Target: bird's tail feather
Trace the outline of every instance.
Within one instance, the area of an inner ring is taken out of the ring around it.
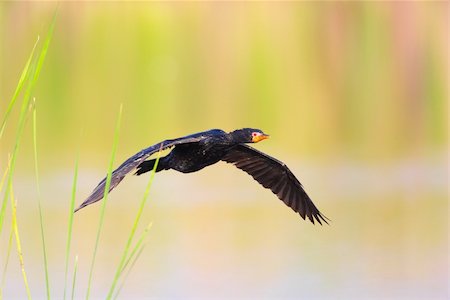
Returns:
[[[90,195],[79,207],[74,210],[74,213],[83,208],[102,199],[104,196],[104,192],[106,187],[106,183],[107,177],[105,177],[97,186]],[[125,175],[119,176],[115,175],[113,172],[110,184],[108,193],[109,192],[113,189],[123,180],[124,176]]]

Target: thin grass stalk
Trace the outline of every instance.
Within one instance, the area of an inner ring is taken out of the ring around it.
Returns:
[[[12,186],[9,188],[11,192],[10,195],[12,211],[12,228],[13,228],[16,240],[16,245],[18,253],[24,284],[25,286],[28,299],[31,299],[31,293],[30,291],[26,273],[21,245],[19,233],[17,222],[17,215],[16,200],[15,202]],[[12,183],[9,184],[12,185]]]
[[[92,279],[95,262],[99,241],[102,228],[103,227],[105,211],[108,194],[110,186],[113,166],[114,161],[117,148],[120,126],[122,115],[123,104],[121,104],[119,110],[118,116],[115,129],[113,146],[107,175],[106,184],[104,191],[104,196],[102,202],[101,210],[95,245],[92,260],[89,274],[88,285],[86,296],[86,300],[89,300]]]
[[[6,277],[6,273],[9,261],[11,249],[12,247],[13,227],[11,227],[9,240],[8,242],[8,246],[7,255],[5,261],[5,265],[3,269],[2,278],[0,288],[0,299],[2,299],[4,285]],[[8,163],[6,170],[5,170],[1,180],[0,181],[0,192],[3,188],[5,181],[5,180],[9,171],[10,165],[10,158],[9,156]]]
[[[69,213],[68,235],[66,246],[65,272],[64,279],[64,294],[63,299],[66,299],[66,292],[68,272],[69,258],[71,244],[72,236],[73,222],[74,212],[76,193],[77,182],[78,176],[79,154],[79,151],[76,157],[75,164],[75,168],[72,186],[72,190],[71,197]]]
[[[40,226],[41,238],[43,253],[44,264],[47,299],[50,299],[50,285],[49,281],[48,262],[46,249],[45,236],[43,216],[42,209],[41,200],[41,196],[39,180],[37,146],[37,133],[36,108],[33,104],[33,137],[35,168],[35,173],[37,192],[38,204],[39,216]],[[35,98],[34,101],[35,104]]]
[[[124,264],[127,258],[127,255],[133,239],[135,233],[146,202],[147,201],[150,190],[156,171],[157,165],[158,165],[161,153],[162,145],[158,153],[155,163],[151,172],[150,178],[145,191],[137,214],[125,248],[123,252],[121,260],[117,268],[112,285],[108,293],[107,299],[111,299],[117,282],[120,276],[123,269]]]
[[[141,235],[138,241],[135,245],[133,249],[127,259],[121,271],[122,274],[130,262],[134,257],[141,245],[144,241],[148,234],[152,225],[152,223],[150,223],[145,229]]]
[[[75,256],[74,270],[72,284],[71,299],[73,300],[74,298],[75,292],[76,280],[78,264],[78,255]]]
[[[121,271],[121,273],[125,272],[125,270],[130,263],[132,263],[125,274],[124,278],[120,284],[118,289],[113,298],[113,300],[117,298],[134,266],[136,262],[140,256],[145,246],[145,244],[143,244],[144,240],[148,235],[149,232],[152,225],[152,223],[149,223],[149,224],[141,235],[138,241],[134,247],[123,267]]]
[[[53,34],[54,25],[55,25],[57,11],[55,11],[52,21],[46,35],[45,41],[43,46],[39,54],[36,58],[32,60],[30,68],[30,73],[26,75],[26,77],[30,76],[25,91],[22,104],[21,111],[19,117],[19,122],[16,137],[15,145],[12,154],[10,171],[9,172],[7,187],[5,193],[2,205],[0,211],[0,235],[3,228],[4,215],[6,208],[7,199],[11,192],[10,188],[12,180],[15,167],[15,164],[19,147],[21,138],[23,134],[26,116],[30,101],[32,92],[39,75],[46,56],[47,51]]]
[[[122,282],[121,283],[118,288],[117,291],[114,296],[113,299],[117,299],[120,292],[124,286],[126,281],[128,278],[135,264],[141,255],[146,245],[147,244],[142,244],[138,249],[137,255],[134,258],[131,263],[131,265],[129,269],[127,271]]]
[[[10,167],[10,163],[11,161],[9,156],[7,167],[2,176],[2,179],[0,181],[0,192],[3,188],[3,187],[5,180],[7,177]]]
[[[19,118],[19,123],[16,135],[15,145],[11,157],[10,162],[10,166],[8,174],[6,187],[4,196],[0,211],[0,234],[2,233],[4,217],[6,208],[7,200],[9,197],[11,191],[9,187],[12,180],[13,175],[15,166],[15,163],[20,143],[24,128],[26,118],[25,118],[27,111],[29,101],[30,89],[31,84],[29,82],[25,93]],[[33,59],[31,67],[32,72],[34,72],[36,65],[36,59]]]
[[[2,136],[8,119],[10,114],[19,94],[23,87],[25,81],[28,79],[29,75],[29,70],[30,64],[34,56],[34,53],[37,45],[39,41],[39,35],[33,47],[30,55],[28,59],[22,72],[15,90],[10,102],[9,103],[4,116],[0,130],[0,140]]]
[[[42,48],[39,56],[38,56],[36,72],[34,74],[32,82],[33,86],[31,87],[34,87],[34,85],[38,78],[44,62],[45,60],[46,55],[52,38],[58,10],[57,8],[55,11],[44,41],[43,48]]]
[[[6,274],[9,263],[9,260],[12,247],[13,235],[14,231],[13,227],[11,227],[10,234],[9,238],[8,243],[7,253],[5,263],[3,270],[1,283],[0,290],[0,300],[3,299],[3,290],[6,279]]]

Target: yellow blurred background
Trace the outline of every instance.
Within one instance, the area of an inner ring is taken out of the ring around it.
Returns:
[[[320,210],[332,220],[330,226],[315,226],[302,220],[272,194],[262,188],[247,175],[223,162],[188,176],[171,171],[157,174],[139,231],[153,221],[147,245],[119,296],[124,299],[154,298],[392,299],[444,299],[448,297],[448,72],[449,2],[216,2],[125,3],[115,2],[64,2],[59,5],[54,35],[35,91],[40,180],[52,294],[55,299],[62,295],[66,236],[73,174],[76,156],[80,156],[77,204],[81,203],[106,172],[110,156],[116,118],[121,102],[124,108],[115,167],[138,150],[163,140],[213,128],[229,130],[245,127],[261,128],[272,137],[255,147],[288,163]],[[45,34],[57,4],[40,2],[1,2],[0,9],[0,114],[2,118],[37,36]],[[104,298],[123,250],[149,176],[128,177],[109,197],[92,287],[92,298]],[[24,259],[32,294],[36,299],[46,297],[34,169],[31,121],[28,125],[21,145],[14,182]],[[84,298],[101,205],[94,205],[75,214],[71,267],[75,254],[80,256],[75,297]],[[26,298],[17,253],[12,253],[3,290],[4,299]],[[3,174],[15,140],[16,121],[9,121],[0,143],[0,170]],[[9,234],[6,228],[0,237],[0,265],[4,267]],[[11,120],[18,120],[19,104],[12,113]]]

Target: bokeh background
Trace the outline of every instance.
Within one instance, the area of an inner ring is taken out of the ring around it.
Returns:
[[[36,100],[40,180],[52,294],[57,298],[62,296],[66,237],[72,181],[77,152],[80,158],[77,204],[81,203],[107,171],[119,105],[123,103],[123,116],[115,165],[144,147],[163,140],[213,128],[228,130],[244,127],[259,127],[272,136],[256,147],[286,162],[300,179],[321,211],[332,220],[330,226],[313,226],[288,209],[272,193],[258,186],[247,174],[221,163],[194,174],[184,175],[173,172],[157,173],[139,231],[153,221],[147,245],[121,292],[122,299],[154,298],[393,299],[444,299],[448,297],[448,70],[449,2],[358,2],[212,3],[178,2],[164,3],[72,2],[59,5],[54,35],[34,94]],[[57,4],[41,2],[1,2],[0,7],[0,110],[2,117],[38,34],[44,36]],[[92,297],[103,299],[110,285],[149,176],[128,177],[109,197],[94,276]],[[14,181],[24,259],[32,294],[36,298],[46,297],[34,170],[31,125],[29,121],[21,146]],[[101,205],[94,205],[76,214],[71,259],[79,255],[76,297],[84,298]],[[2,295],[7,300],[26,297],[16,252],[12,252]],[[3,174],[15,139],[15,121],[10,121],[0,144],[0,165]],[[5,229],[0,238],[0,262],[3,267],[9,236]],[[12,112],[12,120],[17,120],[19,106]]]

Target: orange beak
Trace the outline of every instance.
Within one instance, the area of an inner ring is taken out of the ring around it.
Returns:
[[[269,135],[263,134],[259,135],[257,135],[252,138],[252,142],[255,143],[256,143],[265,139],[268,139],[269,137]]]

